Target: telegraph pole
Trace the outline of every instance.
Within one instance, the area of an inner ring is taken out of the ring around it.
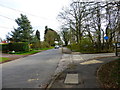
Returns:
[[[118,56],[117,47],[117,43],[115,43],[115,55]]]

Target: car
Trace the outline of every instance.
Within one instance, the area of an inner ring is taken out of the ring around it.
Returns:
[[[59,49],[59,45],[55,45],[55,49]]]

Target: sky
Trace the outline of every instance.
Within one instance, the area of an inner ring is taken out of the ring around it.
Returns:
[[[62,12],[62,8],[67,6],[68,4],[69,6],[70,0],[0,0],[0,38],[5,39],[7,34],[9,33],[7,32],[10,32],[14,30],[13,28],[17,28],[17,23],[16,25],[15,19],[19,18],[21,13],[24,15],[26,15],[31,23],[31,24],[33,28],[34,31],[39,30],[41,35],[41,40],[43,40],[44,36],[45,25],[46,26],[48,26],[48,28],[51,28],[57,31],[58,33],[60,30],[60,23],[57,18],[58,15],[61,10]]]

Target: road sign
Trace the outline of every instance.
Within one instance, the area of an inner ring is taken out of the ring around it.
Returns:
[[[107,40],[110,38],[107,36],[105,36],[104,39]]]

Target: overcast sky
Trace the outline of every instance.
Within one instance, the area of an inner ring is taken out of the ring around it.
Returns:
[[[16,19],[21,16],[20,15],[21,13],[27,16],[30,21],[32,26],[34,30],[39,30],[41,34],[41,38],[43,41],[44,33],[44,29],[46,25],[50,28],[51,28],[57,31],[60,31],[60,23],[57,19],[56,20],[57,16],[64,6],[68,5],[70,1],[71,0],[0,0],[0,37],[3,39],[5,39],[7,34],[12,30],[13,30],[13,27],[17,28],[17,23],[16,25],[15,19]]]

